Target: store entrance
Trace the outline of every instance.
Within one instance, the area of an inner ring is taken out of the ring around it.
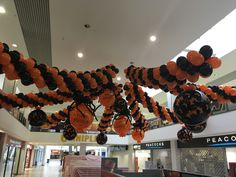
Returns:
[[[3,177],[11,177],[15,176],[18,172],[20,157],[21,150],[20,147],[8,146],[4,153],[4,170]]]
[[[137,150],[135,151],[136,163],[136,167],[137,165],[136,170],[137,168],[139,172],[142,172],[143,170],[144,168],[145,170],[148,163],[147,162],[151,161],[151,151],[149,150]]]

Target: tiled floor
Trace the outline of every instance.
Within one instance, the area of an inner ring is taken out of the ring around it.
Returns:
[[[24,175],[19,175],[15,177],[62,177],[60,170],[61,171],[60,161],[52,161],[48,164],[47,164],[44,166],[32,167],[34,168],[26,169],[26,170]]]

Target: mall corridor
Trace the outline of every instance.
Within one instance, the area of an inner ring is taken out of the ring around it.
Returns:
[[[50,161],[50,163],[45,165],[46,166],[39,166],[30,168],[25,170],[25,174],[23,175],[19,175],[15,177],[62,177],[60,162],[59,160],[53,160],[55,161]]]

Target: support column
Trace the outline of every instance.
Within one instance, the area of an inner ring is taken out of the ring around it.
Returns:
[[[81,143],[80,146],[80,155],[86,155],[86,144]]]
[[[133,145],[129,145],[128,148],[128,165],[129,171],[135,171],[134,156],[134,152]]]
[[[172,170],[180,170],[180,156],[179,149],[177,147],[177,142],[176,140],[172,140],[170,141],[171,147],[171,156],[172,166]]]
[[[71,155],[72,151],[72,146],[70,144],[69,148],[69,152]]]
[[[44,146],[43,154],[42,165],[43,167],[46,163],[46,146]]]
[[[27,145],[25,144],[23,145],[22,145],[21,149],[20,158],[18,172],[19,175],[24,174],[24,173],[25,167],[24,169],[25,165],[25,162],[27,149]]]
[[[32,150],[30,162],[30,166],[29,167],[31,168],[33,166],[35,165],[32,163],[34,163],[35,153],[35,148],[34,150],[35,146],[32,146]]]

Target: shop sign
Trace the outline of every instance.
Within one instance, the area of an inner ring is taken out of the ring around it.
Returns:
[[[96,136],[94,135],[79,134],[78,134],[74,140],[68,142],[88,142],[93,143],[91,142],[96,142]],[[61,142],[67,142],[67,140],[63,137],[65,136],[61,135]]]
[[[164,141],[160,142],[156,142],[148,143],[138,144],[134,144],[133,147],[135,150],[139,150],[152,149],[169,149],[170,147],[170,141]]]
[[[232,134],[230,135],[214,136],[212,137],[196,138],[192,140],[188,143],[181,143],[179,140],[178,143],[178,147],[181,148],[187,148],[204,147],[225,147],[236,146],[236,134]]]

